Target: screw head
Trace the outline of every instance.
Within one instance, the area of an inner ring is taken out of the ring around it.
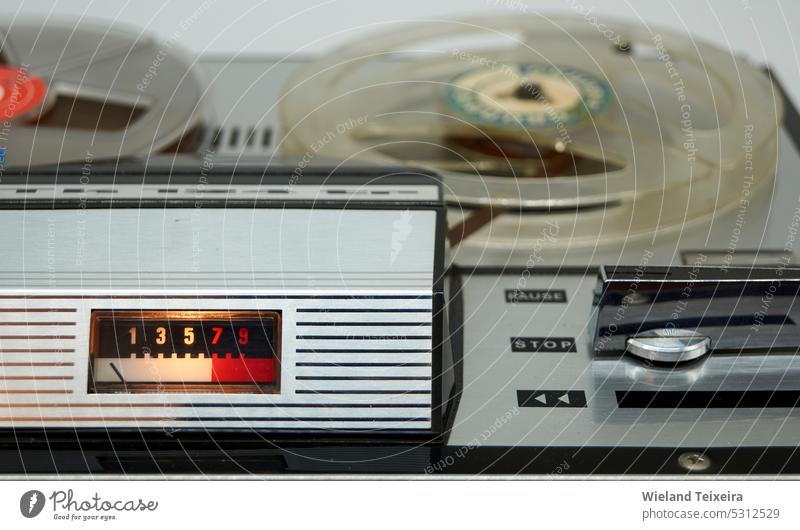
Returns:
[[[694,472],[706,470],[710,468],[711,462],[710,458],[703,453],[697,452],[685,452],[678,456],[678,462],[680,466],[688,471]]]

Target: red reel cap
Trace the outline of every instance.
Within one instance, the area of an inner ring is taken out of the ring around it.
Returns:
[[[46,83],[39,77],[31,74],[23,69],[4,66],[0,66],[0,120],[12,120],[29,112],[42,103],[46,94]]]

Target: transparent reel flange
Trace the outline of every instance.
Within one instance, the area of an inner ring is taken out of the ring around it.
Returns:
[[[708,44],[675,33],[604,21],[602,28],[581,17],[510,16],[386,26],[375,35],[342,47],[302,67],[287,85],[281,103],[281,119],[287,135],[282,149],[293,154],[409,164],[433,169],[443,174],[449,205],[450,244],[482,250],[512,251],[538,245],[575,248],[618,243],[692,225],[736,204],[744,192],[752,193],[769,182],[774,174],[782,106],[780,96],[766,74],[742,58]],[[557,237],[541,237],[554,223],[558,226]]]
[[[145,33],[86,21],[57,21],[41,18],[0,21],[0,108],[4,125],[1,145],[5,149],[5,166],[20,166],[114,158],[165,151],[187,150],[200,134],[201,124],[208,119],[208,109],[200,103],[205,89],[189,57],[173,42],[162,42]]]

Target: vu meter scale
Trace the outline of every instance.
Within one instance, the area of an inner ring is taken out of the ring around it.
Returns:
[[[164,391],[167,384],[174,392],[195,385],[206,385],[203,391],[231,389],[222,385],[215,388],[209,385],[227,383],[241,385],[240,390],[257,385],[261,391],[269,384],[272,392],[277,391],[279,347],[280,314],[273,312],[202,312],[188,311],[166,312],[111,312],[94,312],[90,350],[93,360],[93,383],[96,391],[118,391],[121,386],[124,391]]]

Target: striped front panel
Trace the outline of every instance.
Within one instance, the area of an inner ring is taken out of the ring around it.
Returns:
[[[11,294],[0,294],[0,427],[70,427],[167,429],[182,428],[249,428],[265,430],[373,430],[378,429],[431,430],[433,367],[432,347],[433,327],[430,291],[352,292],[317,291],[312,293],[263,292],[238,294],[234,297],[211,293],[188,295],[184,292],[88,292],[78,297],[74,291],[22,297]],[[89,392],[89,339],[91,311],[106,310],[256,310],[279,311],[282,315],[281,385],[278,394],[173,393],[103,394]]]

